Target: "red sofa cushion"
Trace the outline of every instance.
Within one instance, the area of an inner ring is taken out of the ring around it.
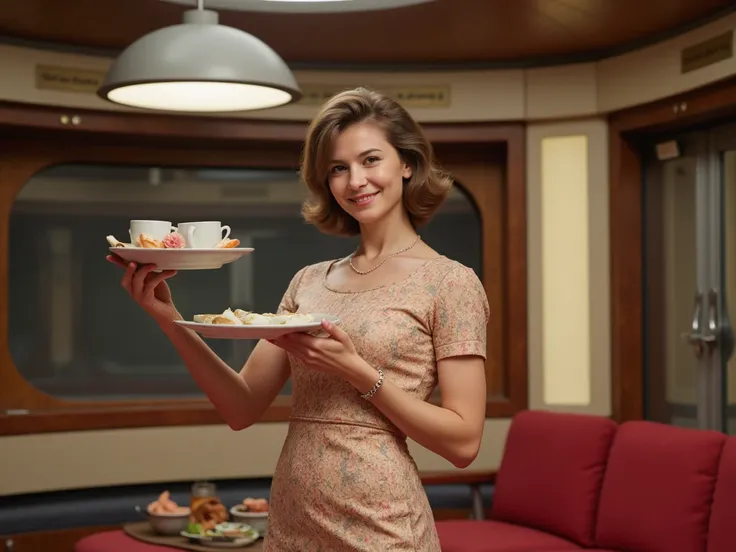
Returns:
[[[606,417],[538,411],[525,411],[516,415],[510,428],[494,492],[491,518],[521,525],[552,533],[584,546],[594,546],[596,510],[608,453],[617,428],[616,423]]]
[[[710,510],[719,462],[726,436],[717,432],[681,428],[652,422],[637,421],[625,423],[619,428],[611,450],[599,505],[597,533],[598,546],[604,548],[620,548],[632,552],[705,552]]]
[[[711,510],[710,527],[707,552],[736,552],[736,531],[732,525],[736,517],[736,437],[730,437],[723,448]]]
[[[545,552],[549,551],[564,552],[582,550],[578,546],[563,539],[537,530],[502,522],[494,521],[454,520],[450,521],[438,521],[436,525],[441,545],[442,552]]]

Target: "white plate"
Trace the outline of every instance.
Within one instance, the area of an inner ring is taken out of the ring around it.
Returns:
[[[208,338],[231,339],[273,339],[289,333],[305,332],[309,333],[322,331],[321,320],[325,319],[336,324],[340,323],[339,318],[333,315],[309,313],[315,318],[315,322],[306,324],[282,325],[278,324],[268,325],[245,325],[223,324],[206,324],[189,321],[175,321],[181,326],[195,331],[203,336]]]
[[[192,270],[215,269],[221,268],[225,264],[230,263],[252,252],[254,248],[216,248],[206,249],[186,248],[178,249],[110,247],[110,251],[127,261],[142,264],[155,264],[158,270]]]
[[[215,548],[239,548],[247,546],[257,541],[260,535],[254,531],[254,536],[247,536],[229,541],[224,541],[214,540],[210,537],[194,534],[187,533],[186,531],[182,531],[180,535],[187,538],[192,542],[205,546]]]

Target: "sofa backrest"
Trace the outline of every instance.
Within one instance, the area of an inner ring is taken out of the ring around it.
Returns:
[[[561,536],[584,546],[592,546],[594,542],[596,513],[603,476],[610,447],[618,425],[606,417],[536,411],[525,411],[515,415],[508,434],[503,458],[497,477],[492,506],[492,519],[531,527]]]
[[[688,429],[644,421],[622,423],[617,433],[610,452],[599,505],[596,538],[598,547],[625,550],[631,552],[706,552],[711,504],[723,448],[727,437],[719,432]]]
[[[710,528],[707,552],[736,552],[736,530],[733,525],[736,518],[736,437],[730,437],[726,442],[721,456],[717,482],[711,509]]]

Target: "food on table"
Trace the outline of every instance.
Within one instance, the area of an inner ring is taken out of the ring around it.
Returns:
[[[171,500],[169,491],[164,491],[157,500],[149,504],[147,508],[148,513],[155,515],[185,515],[189,513],[190,509],[186,507],[182,507],[172,500]]]
[[[193,524],[199,525],[204,532],[214,529],[219,524],[228,521],[229,517],[228,511],[218,498],[211,498],[201,503],[192,512],[190,518],[190,525]],[[202,532],[193,532],[196,534],[202,534]]]
[[[226,522],[220,523],[209,529],[205,529],[202,524],[191,522],[187,527],[187,533],[191,535],[199,535],[203,537],[211,537],[218,541],[229,540],[246,537],[256,537],[257,535],[253,529],[249,525],[245,524]]]
[[[256,498],[246,497],[243,501],[240,509],[247,512],[259,513],[263,513],[268,512],[269,508],[268,500],[261,498]]]
[[[311,315],[306,313],[287,313],[279,314],[265,313],[261,314],[237,309],[234,312],[230,307],[220,314],[198,314],[194,315],[193,319],[195,323],[210,324],[245,325],[293,325],[306,324],[315,322],[315,318]]]

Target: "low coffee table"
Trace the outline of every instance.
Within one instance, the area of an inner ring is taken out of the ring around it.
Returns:
[[[87,536],[76,543],[74,552],[171,552],[177,550],[190,550],[194,552],[211,552],[224,550],[220,548],[210,547],[191,543],[187,540],[178,536],[163,536],[155,534],[152,530],[148,522],[125,524],[122,530],[105,531]],[[241,550],[245,552],[263,552],[263,539],[259,540],[249,545],[239,548],[232,548],[229,550]]]

